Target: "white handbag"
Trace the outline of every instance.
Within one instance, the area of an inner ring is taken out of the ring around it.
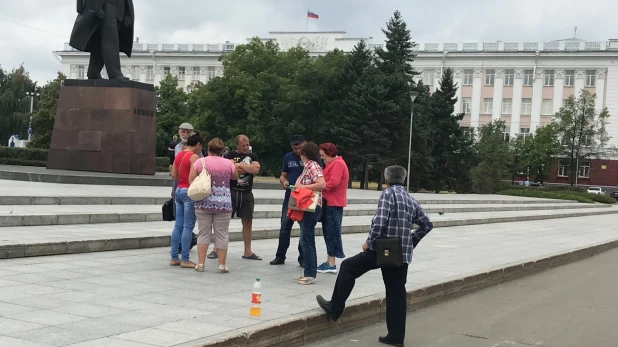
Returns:
[[[187,194],[190,199],[194,201],[200,201],[206,199],[211,193],[211,177],[208,171],[205,166],[205,158],[200,158],[201,163],[203,168],[199,175],[193,181],[188,189]]]

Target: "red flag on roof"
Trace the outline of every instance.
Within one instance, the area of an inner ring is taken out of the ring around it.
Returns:
[[[307,14],[308,18],[318,19],[319,17],[318,15],[314,13],[309,11]]]

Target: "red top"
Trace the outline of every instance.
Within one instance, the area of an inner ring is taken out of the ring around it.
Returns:
[[[176,155],[174,160],[174,164],[178,177],[178,181],[177,188],[189,188],[189,176],[191,168],[191,163],[190,158],[195,153],[188,151],[183,151]]]
[[[347,190],[349,179],[349,172],[345,161],[340,156],[336,156],[330,164],[326,164],[324,171],[324,175],[326,183],[326,187],[322,192],[324,198],[327,202],[327,206],[340,207],[345,207],[347,204]]]

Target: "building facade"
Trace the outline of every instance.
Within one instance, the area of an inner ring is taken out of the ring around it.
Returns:
[[[435,43],[420,43],[415,48],[417,56],[413,67],[420,73],[416,78],[435,90],[445,68],[453,68],[455,81],[459,85],[456,112],[466,113],[461,123],[462,127],[478,128],[494,120],[505,120],[504,137],[529,136],[539,127],[549,123],[568,97],[572,95],[578,96],[584,88],[596,94],[596,107],[599,111],[607,107],[611,115],[607,130],[610,139],[604,165],[598,160],[583,161],[579,169],[583,180],[594,185],[596,180],[618,185],[618,174],[612,169],[618,161],[618,154],[611,149],[618,147],[618,40],[594,42],[572,39],[545,42]],[[222,75],[223,69],[219,57],[234,50],[237,44],[227,42],[215,44],[163,44],[135,43],[133,57],[121,59],[123,74],[134,80],[157,85],[167,73],[177,76],[181,87],[186,88],[196,81],[206,83],[213,78]],[[344,32],[271,32],[269,38],[259,38],[263,41],[276,41],[283,51],[296,46],[306,48],[313,57],[338,49],[349,53],[360,40],[366,41],[371,49],[376,47],[371,38],[346,38]],[[85,78],[89,54],[76,51],[66,44],[63,50],[55,53],[61,57],[63,72],[70,78]],[[565,165],[557,165],[552,172],[551,182],[564,180]]]

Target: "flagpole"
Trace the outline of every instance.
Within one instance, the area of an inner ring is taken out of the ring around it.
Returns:
[[[308,24],[309,14],[309,10],[308,8],[306,15],[306,32],[308,32]]]

